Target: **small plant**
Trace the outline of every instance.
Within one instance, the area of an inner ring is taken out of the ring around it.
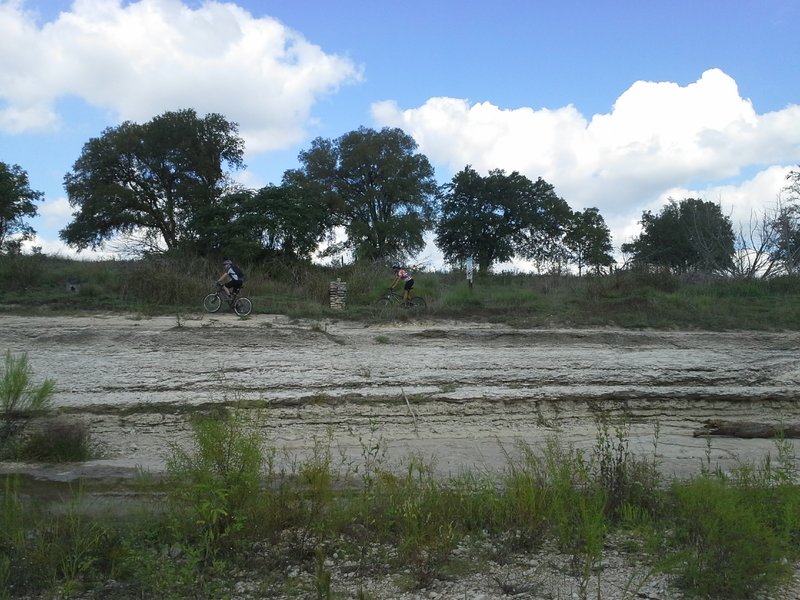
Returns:
[[[248,429],[242,419],[234,416],[224,415],[220,417],[202,417],[194,423],[194,447],[190,452],[173,445],[166,461],[172,499],[184,517],[177,525],[190,540],[194,539],[200,554],[200,563],[207,566],[212,563],[223,539],[244,526],[251,503],[257,498],[263,464],[263,441],[259,432]]]
[[[426,587],[440,572],[458,543],[461,536],[451,510],[453,506],[452,497],[433,475],[433,465],[428,463],[421,457],[412,455],[408,458],[405,475],[397,477],[385,473],[378,481],[373,491],[373,499],[380,499],[376,508],[382,504],[389,520],[388,526],[397,535],[398,558],[411,569],[416,587]]]
[[[605,490],[592,480],[592,465],[583,452],[570,446],[564,448],[554,440],[549,440],[544,457],[548,490],[548,513],[555,529],[557,544],[561,550],[570,554],[572,558],[572,567],[578,579],[579,593],[581,600],[588,598],[588,586],[592,574],[601,561],[608,527],[605,512],[607,498]]]
[[[314,581],[317,600],[329,600],[331,597],[331,582],[332,576],[331,571],[327,568],[325,552],[322,548],[317,548],[315,555],[315,570]]]
[[[612,436],[607,415],[601,415],[598,424],[597,436],[592,456],[593,477],[596,483],[606,495],[605,513],[610,520],[617,522],[620,518],[620,512],[623,506],[635,506],[653,513],[657,510],[658,493],[661,483],[656,463],[636,457],[629,451],[629,424],[623,421],[616,424]],[[654,454],[657,448],[658,426],[655,427]]]
[[[17,440],[28,423],[29,419],[37,414],[45,412],[51,407],[55,384],[54,380],[46,379],[41,384],[35,385],[32,381],[32,372],[26,352],[16,358],[9,349],[5,356],[5,367],[2,380],[0,380],[0,455],[5,454],[9,445]]]

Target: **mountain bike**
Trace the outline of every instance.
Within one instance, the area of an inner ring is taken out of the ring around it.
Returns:
[[[386,310],[393,306],[403,309],[415,311],[420,311],[425,309],[427,305],[425,299],[420,296],[412,296],[408,302],[404,302],[402,295],[397,293],[393,290],[389,289],[386,294],[376,301],[376,305],[379,309]]]
[[[211,313],[215,313],[219,311],[223,303],[227,303],[228,305],[238,316],[243,317],[249,315],[252,310],[252,302],[248,298],[239,295],[241,291],[237,290],[232,291],[230,297],[222,290],[222,285],[217,284],[216,290],[206,296],[203,301],[204,308]]]

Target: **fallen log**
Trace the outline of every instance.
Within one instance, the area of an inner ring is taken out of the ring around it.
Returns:
[[[709,436],[709,435],[742,438],[800,438],[800,424],[772,424],[753,422],[739,422],[708,419],[701,428],[694,431],[694,437]]]

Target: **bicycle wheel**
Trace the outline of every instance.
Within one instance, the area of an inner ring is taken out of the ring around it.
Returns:
[[[218,312],[222,304],[221,299],[217,293],[210,293],[204,298],[203,303],[205,309],[209,312],[213,313]]]
[[[252,302],[248,298],[244,297],[239,297],[234,304],[233,309],[236,314],[241,317],[249,315],[252,310]]]
[[[393,302],[391,298],[387,296],[385,296],[377,300],[375,304],[377,314],[383,316],[387,315],[392,308]]]
[[[412,310],[424,310],[427,306],[426,302],[424,298],[420,296],[413,296],[410,301]]]

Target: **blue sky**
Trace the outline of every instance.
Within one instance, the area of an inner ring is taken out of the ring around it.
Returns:
[[[316,136],[334,138],[359,127],[399,126],[415,138],[443,183],[469,163],[480,172],[498,168],[548,180],[575,210],[597,206],[611,228],[616,248],[636,234],[642,210],[658,210],[669,198],[700,197],[720,203],[737,225],[775,204],[788,171],[800,164],[800,4],[796,0],[552,1],[297,0],[214,2],[183,0],[0,0],[0,161],[21,166],[29,173],[31,187],[45,194],[33,224],[45,253],[74,254],[57,240],[71,213],[62,184],[86,141],[125,120],[145,122],[166,111],[192,107],[200,113],[218,112],[238,123],[248,149],[241,181],[252,188],[279,182],[284,170],[297,167],[297,156]],[[436,251],[428,248],[425,258],[436,261]]]

